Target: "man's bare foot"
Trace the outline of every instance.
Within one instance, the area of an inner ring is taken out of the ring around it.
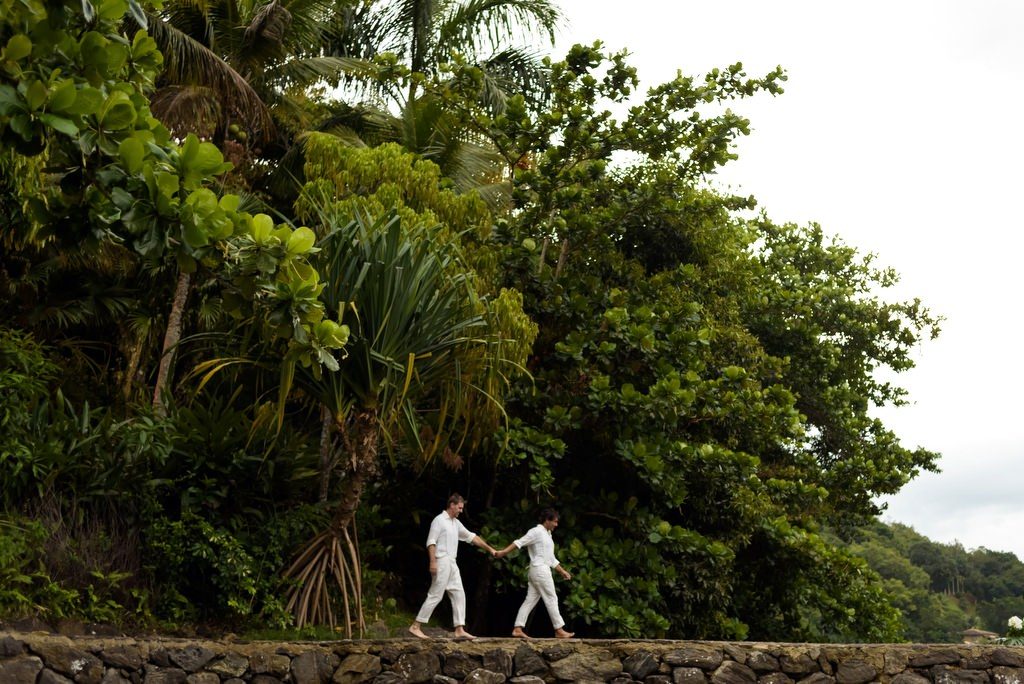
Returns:
[[[456,627],[454,634],[454,638],[458,639],[462,639],[471,640],[476,638],[475,636],[469,633],[462,627]]]
[[[569,632],[565,630],[560,628],[555,631],[555,637],[565,639],[571,638],[574,636],[574,632]]]
[[[525,632],[522,628],[515,627],[512,632],[511,636],[515,638],[530,639],[531,637],[527,634]]]
[[[424,639],[430,639],[422,630],[418,623],[414,623],[407,629],[411,634],[419,638]]]

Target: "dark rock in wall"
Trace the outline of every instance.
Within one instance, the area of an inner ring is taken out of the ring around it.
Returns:
[[[142,654],[139,648],[133,645],[124,645],[122,646],[115,646],[101,650],[98,654],[100,658],[107,666],[130,670],[134,670],[139,669],[144,661]]]
[[[494,649],[484,654],[483,661],[483,669],[501,674],[506,678],[512,676],[513,672],[513,655],[509,652],[502,649]]]
[[[694,646],[670,651],[663,656],[664,662],[673,667],[697,667],[703,670],[714,670],[722,664],[724,657],[722,649],[718,649],[700,646]]]
[[[648,676],[658,672],[660,664],[659,658],[650,652],[644,651],[638,651],[626,658],[622,664],[623,671],[628,672],[635,680],[643,680]]]
[[[779,660],[781,670],[786,673],[796,675],[804,675],[819,670],[818,661],[805,653],[800,653],[795,655],[782,655]]]
[[[758,673],[771,672],[775,672],[779,671],[780,667],[778,658],[768,653],[761,651],[755,651],[746,656],[746,665]]]
[[[172,662],[179,667],[189,673],[196,672],[213,659],[216,654],[210,649],[196,645],[192,645],[182,649],[176,649],[169,652],[169,657]]]
[[[371,680],[382,672],[381,658],[368,654],[349,654],[341,662],[332,679],[332,684],[360,684]]]
[[[908,666],[916,668],[927,667],[944,664],[960,664],[960,656],[958,652],[952,649],[942,648],[944,649],[932,650],[911,656],[908,660]]]
[[[414,684],[431,681],[433,677],[441,672],[440,661],[438,654],[425,651],[416,653],[408,653],[400,656],[394,667],[394,672],[402,677],[404,681]]]
[[[838,669],[836,675],[836,681],[840,684],[865,684],[875,679],[878,673],[874,666],[860,660],[850,660],[839,663]]]
[[[793,684],[793,679],[781,672],[773,672],[758,677],[757,684]]]
[[[445,661],[443,669],[444,674],[450,677],[455,678],[460,680],[465,678],[469,673],[483,665],[482,659],[459,651],[456,651],[445,655]]]
[[[710,679],[713,684],[754,684],[758,678],[753,670],[742,663],[730,660],[722,663],[712,674]]]
[[[1004,666],[1016,668],[1024,667],[1024,657],[1017,652],[1012,651],[1006,648],[998,648],[993,650],[990,656],[990,660],[993,665]]]
[[[40,673],[36,684],[74,684],[72,680],[51,670],[44,668]]]
[[[35,684],[39,673],[43,668],[43,661],[39,658],[34,656],[18,655],[0,662],[0,682],[7,684]]]
[[[674,684],[704,684],[707,680],[703,670],[696,667],[680,667],[673,670],[673,680]]]
[[[1024,669],[1013,667],[997,666],[992,669],[991,676],[993,684],[1024,684]]]
[[[950,667],[941,663],[932,667],[931,671],[931,680],[937,684],[990,684],[991,680],[989,675],[986,671],[978,670],[966,670]]]
[[[930,680],[920,675],[913,672],[907,671],[897,675],[890,680],[890,684],[930,684]]]
[[[516,676],[529,675],[544,675],[548,672],[549,668],[547,663],[541,655],[525,644],[521,644],[517,649],[514,655],[514,673]]]
[[[608,651],[596,650],[586,655],[579,653],[574,653],[551,664],[551,672],[557,679],[570,681],[593,680],[607,681],[623,671],[621,662]]]
[[[507,680],[506,676],[500,673],[488,670],[483,668],[479,668],[471,672],[464,680],[464,684],[502,684]]]

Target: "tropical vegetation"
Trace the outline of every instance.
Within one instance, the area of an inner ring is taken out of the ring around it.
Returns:
[[[816,225],[776,224],[749,199],[715,189],[715,171],[732,160],[749,123],[725,106],[734,99],[782,94],[784,71],[749,77],[740,63],[638,92],[639,78],[625,56],[578,44],[561,61],[539,57],[530,39],[551,36],[560,14],[548,0],[417,2],[394,0],[140,3],[136,0],[0,0],[0,203],[8,217],[0,239],[0,613],[148,625],[299,628],[324,624],[350,635],[366,634],[423,598],[425,525],[452,490],[469,496],[465,522],[491,539],[516,535],[544,504],[560,508],[559,545],[576,578],[562,593],[572,626],[587,635],[841,641],[952,638],[968,614],[934,593],[937,574],[906,566],[927,547],[899,529],[884,543],[877,501],[938,464],[936,452],[905,446],[873,409],[906,401],[906,391],[882,378],[911,368],[916,345],[938,334],[939,319],[919,301],[891,298],[897,275]],[[462,560],[476,630],[507,631],[521,587],[519,559],[501,565],[471,554]],[[980,622],[1001,621],[1018,584],[984,594],[972,584]]]

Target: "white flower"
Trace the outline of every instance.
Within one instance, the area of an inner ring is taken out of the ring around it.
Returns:
[[[1024,628],[1024,622],[1019,616],[1014,616],[1008,619],[1007,625],[1013,629],[1020,629]]]

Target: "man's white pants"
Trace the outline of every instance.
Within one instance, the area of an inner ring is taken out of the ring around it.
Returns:
[[[562,628],[565,624],[559,612],[554,582],[551,569],[543,566],[530,566],[529,571],[529,581],[527,595],[517,615],[514,625],[516,627],[525,627],[527,619],[539,600],[543,599],[544,604],[549,614],[553,626],[556,630]]]
[[[428,623],[434,610],[447,591],[452,607],[453,623],[455,627],[465,626],[465,611],[466,601],[459,569],[453,557],[447,556],[437,559],[437,572],[434,577],[426,598],[416,618],[417,623]]]

